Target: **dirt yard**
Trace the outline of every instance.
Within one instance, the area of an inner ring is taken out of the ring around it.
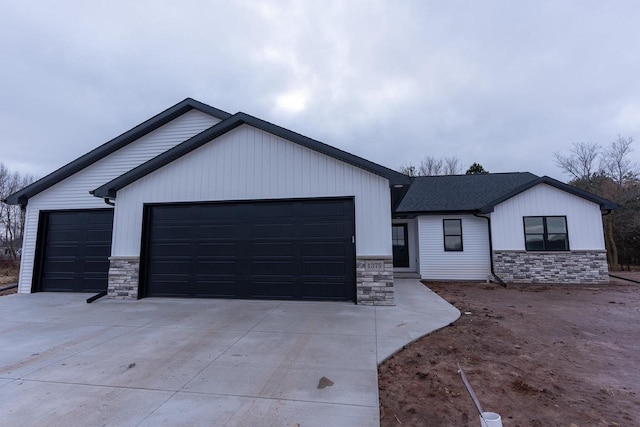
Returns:
[[[458,308],[463,314],[456,322],[413,343],[380,366],[379,379],[382,426],[479,426],[478,413],[457,372],[456,362],[459,362],[485,411],[498,412],[502,417],[504,426],[640,426],[640,285],[617,281],[608,286],[511,286],[507,289],[491,284],[427,283],[428,287]]]
[[[13,288],[8,290],[0,291],[0,296],[3,296],[17,293],[17,288]],[[0,287],[2,287],[1,285]]]
[[[0,289],[10,285],[16,283],[18,278],[19,264],[11,261],[1,260],[0,263]],[[0,296],[9,294],[14,293],[18,290],[14,289],[10,289],[12,290],[0,291]]]

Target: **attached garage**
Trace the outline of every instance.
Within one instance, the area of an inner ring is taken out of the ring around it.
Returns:
[[[350,301],[360,304],[392,305],[394,301],[391,232],[391,193],[411,184],[411,178],[388,168],[241,112],[232,115],[188,98],[7,198],[8,202],[25,207],[24,245],[19,282],[19,293],[39,291],[98,292],[106,289],[108,297],[133,300],[146,297],[221,298]]]
[[[74,292],[98,292],[106,290],[107,286],[113,222],[113,209],[99,209],[95,210],[61,211],[41,212],[37,259],[36,278],[33,291]]]
[[[142,296],[204,297],[315,300],[355,300],[355,227],[353,198],[323,200],[325,199],[175,204],[150,205],[146,207],[145,218]]]

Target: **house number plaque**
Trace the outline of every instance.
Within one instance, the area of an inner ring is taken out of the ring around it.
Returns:
[[[368,270],[380,270],[384,269],[384,262],[378,261],[366,261],[365,264],[365,269]]]

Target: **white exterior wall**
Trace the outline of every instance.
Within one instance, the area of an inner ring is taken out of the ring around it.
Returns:
[[[417,217],[419,242],[420,264],[420,274],[422,279],[435,280],[486,280],[490,273],[488,225],[486,220],[469,215],[435,215]],[[443,219],[462,219],[462,229],[463,251],[444,251]]]
[[[26,214],[22,256],[19,281],[19,292],[27,293],[31,292],[39,214],[41,210],[98,209],[109,208],[102,199],[92,196],[88,192],[109,181],[219,122],[220,120],[197,110],[192,110],[161,127],[100,160],[57,184],[29,199]]]
[[[391,231],[390,194],[388,180],[379,176],[247,125],[242,125],[122,189],[117,192],[112,251],[112,256],[140,256],[141,233],[144,203],[158,203],[299,198],[355,196],[356,252],[358,256],[391,256]]]
[[[394,219],[392,224],[407,224],[408,243],[409,257],[409,267],[394,267],[394,271],[401,272],[417,272],[419,267],[418,236],[416,223],[417,221],[413,219],[410,220]]]
[[[546,184],[540,184],[498,205],[491,214],[493,246],[494,251],[511,250],[525,251],[523,216],[566,216],[568,229],[570,250],[605,250],[601,211],[599,205]]]

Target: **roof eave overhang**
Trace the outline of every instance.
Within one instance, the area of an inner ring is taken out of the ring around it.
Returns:
[[[495,205],[491,204],[483,207],[477,210],[475,213],[480,214],[488,214],[493,212],[494,210]]]
[[[546,184],[563,191],[597,204],[600,206],[601,211],[609,211],[617,209],[620,206],[615,203],[603,198],[570,185],[566,184],[547,176],[543,176],[535,180],[533,180],[496,199],[488,204],[479,209],[479,213],[488,213],[492,212],[496,206],[514,197],[519,194],[532,188],[540,184]]]
[[[397,185],[410,185],[412,181],[410,177],[328,145],[240,112],[226,119],[182,143],[97,188],[89,193],[97,197],[116,199],[117,191],[213,140],[244,124],[251,126],[293,142],[315,151],[382,177],[388,179],[390,186]]]
[[[199,147],[242,124],[239,120],[231,120],[237,116],[233,115],[230,119],[224,120],[178,145],[161,154],[103,185],[90,192],[94,196],[103,198],[107,197],[115,199],[117,195],[117,191],[134,182],[154,171],[168,164]]]
[[[29,199],[52,186],[89,166],[97,161],[122,148],[132,142],[148,134],[190,111],[196,109],[219,119],[224,120],[231,116],[231,114],[202,103],[191,98],[186,99],[147,120],[115,138],[109,141],[26,187],[11,195],[6,198],[6,203],[26,205]]]
[[[447,215],[471,215],[480,212],[476,209],[471,210],[444,210],[422,211],[397,211],[393,212],[392,217],[395,218],[414,218],[418,216],[424,216]]]

